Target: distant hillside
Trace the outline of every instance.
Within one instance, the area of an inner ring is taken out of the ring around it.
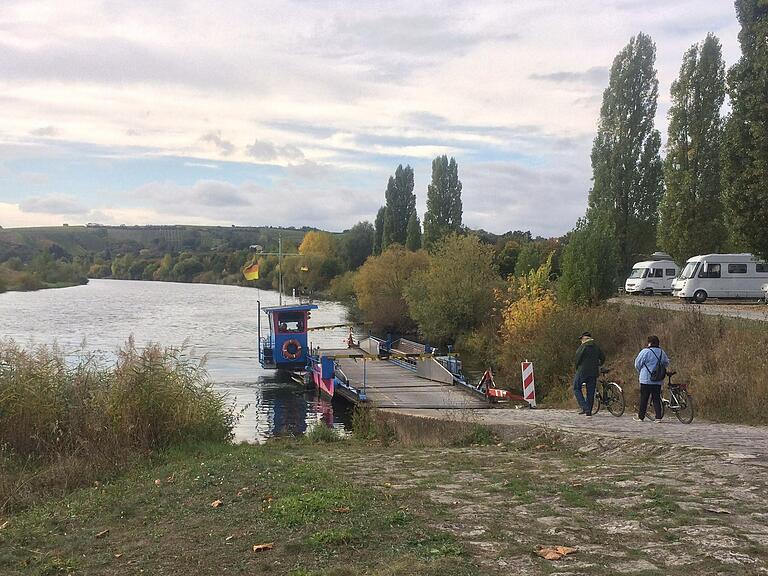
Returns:
[[[137,253],[142,250],[148,250],[154,254],[172,253],[184,251],[222,251],[247,249],[250,245],[259,244],[266,250],[277,249],[278,235],[282,235],[285,250],[295,249],[302,240],[306,232],[313,229],[307,227],[301,228],[194,226],[176,225],[172,226],[68,226],[0,229],[0,262],[16,257],[28,262],[36,253],[46,250],[58,257],[65,256],[73,257],[92,255],[102,255],[108,258],[127,253]]]

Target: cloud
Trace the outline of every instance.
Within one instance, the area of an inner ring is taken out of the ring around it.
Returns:
[[[558,83],[565,83],[584,84],[602,87],[607,85],[609,77],[609,70],[607,66],[595,66],[586,70],[580,71],[562,71],[540,74],[531,74],[530,78],[536,80],[540,80]]]
[[[45,137],[53,137],[59,135],[59,130],[53,126],[46,126],[44,127],[38,128],[31,131],[30,130],[30,134],[34,136]]]
[[[239,187],[226,181],[208,180],[201,180],[190,186],[183,186],[170,182],[153,182],[142,186],[130,194],[150,200],[155,206],[167,207],[171,206],[185,213],[191,210],[196,210],[202,207],[219,209],[238,208],[252,205],[253,186]]]
[[[259,161],[263,161],[267,162],[280,159],[292,161],[304,159],[304,153],[296,146],[289,144],[278,146],[273,143],[256,139],[253,144],[246,146],[246,151],[247,155]]]
[[[216,170],[220,169],[220,166],[216,164],[204,162],[197,162],[188,161],[184,162],[185,166],[197,168],[202,168]]]
[[[215,132],[208,132],[199,139],[204,142],[212,143],[221,154],[225,156],[231,155],[235,151],[235,146],[230,141],[222,139],[220,131]]]
[[[126,219],[197,222],[260,221],[348,227],[347,218],[372,217],[382,200],[387,179],[399,162],[414,166],[420,207],[429,178],[431,157],[444,153],[455,155],[465,182],[465,221],[498,232],[530,222],[554,233],[566,232],[583,212],[590,183],[589,150],[598,118],[601,94],[613,56],[641,29],[656,41],[660,99],[655,123],[665,133],[670,87],[679,70],[682,53],[712,29],[721,37],[727,65],[739,58],[738,25],[731,2],[599,0],[520,2],[451,0],[441,9],[414,1],[321,3],[302,0],[263,0],[256,11],[251,0],[230,0],[225,11],[213,0],[178,1],[46,0],[5,0],[0,21],[0,166],[0,203],[39,202],[42,195],[55,190],[73,191],[80,203]],[[49,182],[36,189],[23,182],[22,173],[46,174]],[[163,189],[168,198],[135,195],[144,185]],[[552,219],[539,220],[542,196],[555,207]],[[287,195],[303,209],[284,212],[280,204]],[[216,186],[195,179],[215,167]],[[27,217],[48,221],[44,213],[23,212]],[[494,193],[502,200],[495,210]]]
[[[58,194],[53,194],[47,196],[31,197],[24,200],[19,203],[19,209],[24,212],[31,213],[54,214],[64,215],[65,214],[84,214],[88,212],[87,208],[81,204],[79,200],[74,196]]]
[[[575,223],[575,216],[581,215],[586,207],[588,176],[574,167],[554,166],[531,167],[509,162],[482,162],[465,167],[462,180],[464,185],[463,198],[465,210],[464,220],[468,225],[498,232],[516,229],[529,230],[544,236],[557,236],[572,228]]]

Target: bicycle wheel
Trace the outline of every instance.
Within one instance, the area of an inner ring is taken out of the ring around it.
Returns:
[[[680,407],[675,412],[678,419],[681,423],[689,424],[693,421],[695,409],[694,408],[694,401],[692,396],[686,391],[680,391],[675,393],[674,393]]]
[[[602,398],[600,392],[596,389],[594,394],[592,410],[592,415],[596,415],[599,411],[602,403]]]
[[[609,382],[606,387],[607,407],[610,413],[616,417],[622,416],[625,410],[625,402],[622,390],[615,382]]]

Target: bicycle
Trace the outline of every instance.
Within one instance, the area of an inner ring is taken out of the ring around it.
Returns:
[[[619,384],[613,381],[606,381],[605,376],[612,370],[608,368],[600,368],[600,373],[604,377],[598,380],[598,384],[594,398],[592,412],[593,415],[597,414],[603,404],[613,416],[619,417],[623,415],[625,410],[625,401],[622,388]]]
[[[667,383],[670,394],[670,398],[661,397],[662,419],[667,409],[667,408],[673,411],[680,422],[685,424],[689,424],[693,421],[695,414],[694,400],[692,396],[689,392],[686,384],[672,384],[672,377],[678,372],[674,371],[667,371]]]

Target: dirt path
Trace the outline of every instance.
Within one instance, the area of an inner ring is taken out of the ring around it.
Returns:
[[[768,321],[768,305],[745,301],[741,302],[711,300],[701,305],[682,302],[679,298],[663,296],[644,297],[640,296],[624,296],[608,299],[610,303],[639,306],[680,311],[699,311],[704,314],[741,318],[762,321]]]
[[[495,427],[499,426],[528,428],[542,427],[574,433],[582,433],[626,440],[648,440],[699,449],[706,449],[725,454],[727,459],[749,461],[768,467],[768,427],[713,423],[697,420],[687,426],[667,417],[661,423],[641,422],[634,421],[629,411],[619,419],[603,411],[591,418],[580,415],[571,410],[547,409],[510,409],[451,411],[409,409],[396,411],[403,414],[448,420],[462,420]]]

